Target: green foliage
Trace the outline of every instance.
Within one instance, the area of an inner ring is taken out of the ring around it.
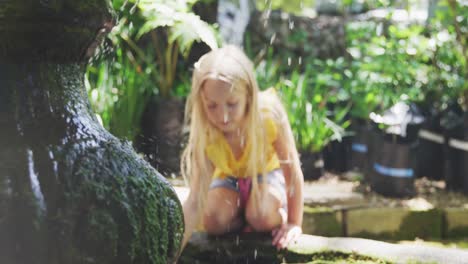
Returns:
[[[451,98],[459,98],[460,103],[464,106],[465,110],[468,109],[468,74],[468,3],[465,1],[441,0],[435,13],[435,17],[430,21],[429,32],[433,36],[431,40],[435,48],[432,62],[433,66],[433,71],[431,75],[433,80],[431,90],[436,98],[448,95]]]
[[[140,120],[146,104],[155,87],[154,81],[152,77],[155,69],[149,64],[144,64],[137,60],[130,51],[126,52],[118,48],[113,61],[105,61],[92,64],[88,67],[86,87],[95,112],[98,114],[103,125],[119,138],[126,138],[132,140],[138,135],[140,128]]]
[[[344,89],[348,92],[353,105],[351,111],[352,116],[362,119],[367,119],[370,112],[386,110],[392,105],[401,100],[420,101],[424,100],[424,91],[429,83],[428,74],[431,70],[429,65],[431,50],[430,39],[423,35],[424,28],[417,25],[406,26],[400,25],[393,25],[387,26],[382,23],[368,22],[356,22],[347,24],[347,40],[348,51],[351,56],[350,63],[345,72],[346,78]]]
[[[344,83],[344,87],[349,93],[353,106],[351,110],[352,116],[367,119],[369,112],[385,110],[397,101],[404,100],[415,102],[420,102],[427,107],[443,108],[450,101],[460,98],[465,102],[468,88],[466,80],[468,76],[467,64],[468,56],[466,45],[468,8],[461,3],[450,0],[445,0],[440,2],[436,15],[426,27],[418,25],[389,22],[354,22],[347,24],[346,28],[348,52],[351,56],[350,65],[346,74],[350,81]]]
[[[348,107],[339,105],[339,83],[342,77],[337,70],[343,61],[341,58],[335,61],[329,60],[325,61],[317,60],[310,60],[305,71],[301,73],[298,71],[293,72],[290,77],[282,79],[280,83],[280,89],[283,99],[286,103],[290,122],[300,150],[313,152],[320,152],[330,141],[335,139],[340,140],[344,133],[344,129],[349,123],[345,121],[345,117],[348,111]],[[329,111],[332,106],[334,106],[334,112]]]
[[[307,60],[307,68],[303,71],[296,69],[291,72],[281,66],[281,60],[277,58],[273,58],[271,53],[266,60],[260,62],[256,68],[257,78],[261,87],[275,87],[279,92],[287,110],[289,119],[298,147],[301,151],[318,152],[322,150],[330,141],[336,139],[340,140],[344,133],[344,130],[349,124],[345,117],[349,109],[346,105],[340,105],[342,93],[339,87],[342,76],[341,71],[344,61],[343,59],[322,61],[317,59],[312,59]],[[334,105],[334,112],[329,110]]]
[[[268,10],[266,9],[272,10],[281,9],[282,11],[294,13],[300,13],[303,9],[308,7],[310,8],[314,6],[315,4],[315,0],[288,0],[290,1],[282,0],[267,0],[265,1],[255,1],[256,5],[256,7],[260,10]]]
[[[149,99],[154,95],[158,95],[164,98],[171,96],[185,96],[190,86],[188,74],[181,63],[180,58],[186,59],[194,42],[201,41],[213,48],[217,47],[217,36],[213,27],[204,22],[197,16],[191,12],[192,5],[198,1],[194,0],[168,1],[163,0],[114,0],[113,7],[120,12],[119,22],[108,37],[114,48],[108,55],[113,60],[109,63],[104,56],[96,60],[88,67],[88,92],[94,109],[100,117],[103,125],[118,137],[132,140],[138,135],[140,128],[141,116]]]
[[[176,79],[178,57],[180,52],[186,59],[192,46],[195,41],[201,41],[205,43],[212,49],[217,48],[218,44],[217,36],[213,27],[201,20],[199,16],[191,13],[191,7],[197,1],[193,0],[180,1],[158,0],[140,0],[137,4],[140,9],[145,22],[138,31],[136,37],[138,39],[144,35],[149,34],[151,38],[151,42],[155,51],[155,63],[159,72],[157,80],[158,89],[160,96],[166,98],[170,96]],[[164,33],[167,34],[165,38],[160,36]]]

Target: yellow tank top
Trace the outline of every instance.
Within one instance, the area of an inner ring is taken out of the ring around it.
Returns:
[[[208,158],[214,165],[215,169],[213,177],[222,179],[228,176],[231,176],[239,178],[251,177],[253,175],[246,175],[246,167],[248,159],[248,154],[250,153],[251,147],[250,142],[246,142],[246,145],[239,159],[236,159],[229,144],[223,136],[219,136],[215,141],[207,146],[205,150]],[[269,117],[266,117],[263,122],[266,130],[267,143],[266,164],[257,164],[259,171],[263,169],[266,173],[280,167],[280,164],[275,150],[273,144],[277,137],[278,131],[277,126],[273,120]]]

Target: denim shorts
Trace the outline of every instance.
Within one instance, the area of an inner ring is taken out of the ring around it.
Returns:
[[[266,174],[267,182],[270,185],[280,192],[282,204],[283,204],[285,209],[287,209],[287,201],[285,181],[282,169],[276,169],[271,171]],[[226,178],[222,179],[217,178],[212,181],[210,185],[209,189],[220,188],[226,188],[240,193],[239,183],[237,178],[233,176],[227,176]],[[263,175],[258,175],[258,182],[261,183],[263,182]]]

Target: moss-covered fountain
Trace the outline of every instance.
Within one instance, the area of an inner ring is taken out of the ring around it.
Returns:
[[[87,62],[102,38],[114,25],[115,17],[109,0],[0,0],[0,263],[167,263],[177,254],[183,232],[183,220],[180,203],[168,182],[135,153],[130,145],[117,139],[101,127],[91,111],[84,87],[84,72]]]

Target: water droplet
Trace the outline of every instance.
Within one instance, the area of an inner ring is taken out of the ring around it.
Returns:
[[[276,33],[275,33],[271,36],[270,41],[270,45],[272,45],[273,44],[276,37]]]
[[[34,169],[34,161],[33,154],[32,150],[28,149],[27,152],[28,164],[29,176],[31,183],[31,187],[34,194],[36,198],[38,204],[40,208],[44,211],[46,210],[46,207],[43,194],[42,195],[40,184],[38,179],[38,175],[36,173]]]
[[[20,136],[24,136],[24,135],[22,127],[18,121],[17,126],[17,131],[18,131]]]

